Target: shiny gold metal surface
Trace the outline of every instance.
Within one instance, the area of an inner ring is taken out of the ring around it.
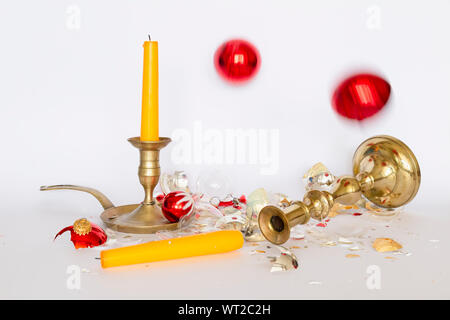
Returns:
[[[103,220],[112,229],[124,232],[137,233],[152,233],[161,230],[173,229],[177,227],[177,223],[170,223],[162,214],[161,209],[153,198],[153,192],[159,180],[160,174],[159,156],[160,150],[170,143],[170,138],[162,137],[157,141],[141,141],[139,137],[127,139],[133,146],[139,149],[140,155],[140,162],[138,172],[139,180],[144,189],[144,201],[132,211],[127,214],[122,214],[113,219],[108,218]]]
[[[159,154],[160,150],[170,143],[170,138],[162,137],[157,141],[140,141],[139,137],[127,139],[132,145],[139,149],[140,153],[140,162],[138,172],[139,180],[144,189],[144,199],[142,203],[115,207],[112,203],[106,196],[96,189],[73,185],[64,185],[42,186],[40,191],[66,189],[86,192],[92,195],[98,200],[105,210],[101,215],[102,220],[106,226],[114,230],[127,233],[136,233],[140,234],[149,233],[153,233],[160,230],[173,230],[179,227],[179,223],[170,223],[162,214],[161,209],[153,198],[153,192],[159,180],[160,175]]]
[[[85,218],[83,218],[75,221],[73,225],[73,230],[76,234],[81,235],[85,235],[91,232],[92,228],[92,226],[90,222]]]
[[[371,138],[363,142],[356,151],[353,158],[353,173],[358,180],[361,186],[361,191],[365,198],[378,206],[386,208],[396,208],[404,205],[412,200],[417,193],[420,185],[421,175],[418,162],[414,154],[406,144],[396,138],[384,135]]]
[[[130,204],[132,205],[127,205],[115,207],[105,210],[101,215],[102,220],[106,226],[114,230],[126,233],[145,234],[153,233],[162,230],[174,230],[179,228],[179,223],[171,223],[166,220],[158,219],[161,215],[161,211],[159,207],[153,211],[144,209],[137,211],[143,204]],[[130,224],[127,219],[122,220],[118,220],[118,218],[126,218],[137,212],[142,214],[131,216],[136,219],[132,219]],[[147,206],[144,208],[153,208],[153,206]],[[156,219],[152,216],[155,215]]]
[[[270,234],[270,242],[277,244],[281,244],[287,241],[290,236],[290,230],[294,225],[307,223],[310,218],[310,209],[302,202],[298,201],[286,208],[281,208],[271,205],[266,206],[259,212],[258,221],[261,232],[265,236],[266,240]]]
[[[319,221],[327,217],[330,210],[335,202],[346,205],[354,204],[363,196],[376,205],[385,208],[396,208],[404,205],[414,198],[419,188],[421,176],[419,165],[412,151],[401,141],[393,137],[382,135],[365,140],[356,150],[353,159],[353,170],[355,177],[349,176],[342,176],[338,178],[331,192],[313,190],[308,192],[304,197],[303,202],[297,201],[287,208],[282,209],[271,205],[263,208],[258,217],[259,226],[264,237],[269,241],[275,244],[282,244],[290,238],[290,230],[294,225],[307,223],[310,217]]]
[[[114,207],[113,203],[107,198],[104,194],[97,190],[92,188],[74,185],[70,185],[68,184],[66,185],[62,185],[42,186],[40,187],[40,191],[58,190],[72,190],[84,192],[88,193],[95,197],[100,203],[105,210],[109,208]]]

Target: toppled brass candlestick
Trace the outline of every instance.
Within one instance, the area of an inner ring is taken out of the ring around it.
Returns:
[[[421,178],[419,165],[416,158],[407,145],[393,137],[384,135],[370,138],[363,142],[357,149],[353,158],[353,173],[355,177],[347,176],[339,177],[334,185],[331,193],[326,191],[311,190],[304,196],[303,201],[294,201],[289,207],[282,209],[272,205],[267,206],[262,209],[258,217],[258,223],[263,236],[269,241],[275,244],[282,244],[290,238],[290,229],[298,224],[305,224],[312,218],[320,221],[328,216],[330,210],[335,202],[346,205],[355,203],[363,196],[369,201],[382,208],[396,208],[404,205],[414,198],[419,188]]]
[[[42,186],[40,191],[64,189],[83,191],[93,195],[101,204],[105,210],[101,215],[102,220],[106,226],[114,230],[122,232],[143,234],[146,233],[153,233],[160,230],[173,230],[179,227],[179,223],[171,223],[163,216],[160,208],[153,198],[153,193],[154,189],[158,183],[160,175],[159,154],[161,149],[165,147],[171,140],[170,138],[162,137],[157,141],[140,141],[139,137],[127,139],[132,145],[140,150],[140,163],[138,173],[139,179],[144,189],[145,195],[144,199],[142,203],[115,207],[109,199],[99,191],[92,188],[70,185]]]

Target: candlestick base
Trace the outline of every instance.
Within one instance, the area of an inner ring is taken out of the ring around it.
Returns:
[[[158,141],[140,141],[139,137],[127,139],[132,145],[140,150],[140,163],[138,173],[139,179],[144,189],[145,195],[143,202],[140,204],[134,204],[115,207],[109,199],[103,194],[96,189],[72,185],[41,186],[41,191],[63,189],[76,190],[86,192],[94,196],[104,208],[101,218],[105,225],[113,230],[121,232],[142,234],[153,233],[162,230],[174,230],[180,227],[179,223],[170,223],[163,215],[161,209],[153,198],[153,191],[157,184],[160,176],[159,155],[160,150],[170,143],[170,138],[164,137],[160,137]]]
[[[113,230],[126,233],[144,234],[153,233],[162,230],[174,230],[179,228],[179,223],[170,223],[163,216],[161,210],[157,204],[146,204],[140,203],[142,204],[124,205],[126,206],[113,207],[104,211],[101,215],[101,219],[107,227]]]

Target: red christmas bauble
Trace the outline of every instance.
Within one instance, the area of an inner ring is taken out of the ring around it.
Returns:
[[[190,194],[182,191],[175,191],[167,194],[164,198],[162,205],[162,211],[165,217],[172,223],[177,222],[183,217],[193,212],[194,202]]]
[[[258,72],[261,62],[260,55],[258,51],[252,44],[247,41],[238,39],[234,39],[226,42],[219,47],[215,52],[214,61],[217,72],[226,80],[232,82],[243,82],[252,78]]]
[[[384,108],[390,96],[391,88],[390,84],[387,81],[380,77],[372,74],[356,74],[344,80],[336,89],[332,98],[332,104],[334,109],[341,115],[350,119],[355,119],[359,121],[363,120],[374,115]]]
[[[76,249],[83,248],[88,248],[98,246],[103,244],[107,241],[107,236],[104,230],[97,225],[88,221],[87,219],[83,218],[74,222],[73,226],[69,226],[63,229],[56,234],[55,239],[66,231],[70,231],[71,235],[71,239]]]

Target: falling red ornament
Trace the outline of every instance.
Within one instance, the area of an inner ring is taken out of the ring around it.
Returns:
[[[359,121],[363,120],[374,115],[384,108],[390,96],[391,88],[390,84],[387,81],[380,77],[372,74],[356,74],[343,81],[336,89],[332,98],[332,104],[334,109],[341,115],[350,119],[355,119]]]
[[[240,82],[244,82],[255,76],[259,69],[261,64],[261,59],[257,48],[247,41],[238,39],[234,39],[226,42],[219,47],[215,52],[214,61],[216,69],[220,76],[222,76],[225,80],[236,83]]]
[[[71,239],[76,249],[93,247],[101,245],[105,243],[107,239],[106,233],[98,226],[90,222],[87,219],[83,218],[74,222],[73,226],[69,226],[63,229],[56,234],[55,239],[60,235],[67,231],[71,231]]]
[[[165,217],[172,223],[177,222],[182,218],[191,214],[194,210],[194,200],[190,194],[182,191],[175,191],[167,194],[164,198],[162,205],[162,211]]]

